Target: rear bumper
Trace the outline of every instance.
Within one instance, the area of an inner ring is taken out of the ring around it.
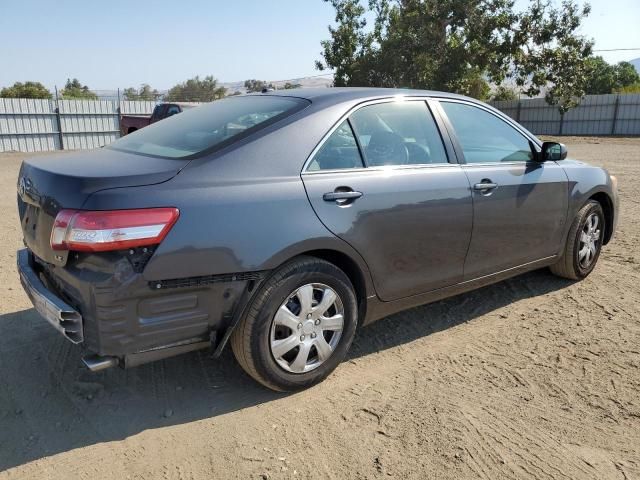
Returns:
[[[150,281],[128,259],[125,252],[106,252],[102,254],[73,254],[65,267],[50,265],[36,257],[28,248],[18,251],[18,267],[24,288],[38,312],[70,341],[80,343],[87,352],[103,357],[118,358],[122,365],[129,366],[210,345],[213,332],[225,332],[232,319],[247,285],[254,277],[246,274],[227,274],[193,278]]]
[[[82,343],[84,339],[83,322],[81,314],[60,298],[47,289],[37,273],[32,267],[33,257],[28,249],[22,249],[17,252],[17,265],[22,285],[38,313],[50,324],[70,341],[75,344]]]

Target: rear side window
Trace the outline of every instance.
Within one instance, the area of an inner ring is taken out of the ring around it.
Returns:
[[[368,166],[400,165],[415,165],[447,163],[448,161],[442,140],[432,115],[424,101],[397,101],[366,106],[353,113],[350,118],[355,132],[362,147],[366,162]]]
[[[111,144],[108,148],[133,153],[171,158],[184,158],[221,148],[272,123],[288,116],[300,110],[310,103],[305,100],[289,97],[267,96],[241,96],[220,100],[194,108],[151,125],[124,137]]]
[[[528,162],[533,158],[531,146],[527,138],[507,123],[496,116],[480,108],[467,104],[441,101],[442,106],[454,129],[463,151],[466,163]]]
[[[172,105],[168,108],[167,112],[167,116],[171,116],[175,114],[180,113],[181,110],[180,109],[177,105]]]
[[[349,123],[345,120],[329,137],[318,151],[311,162],[308,167],[308,171],[362,168],[363,166],[362,161],[354,135]]]

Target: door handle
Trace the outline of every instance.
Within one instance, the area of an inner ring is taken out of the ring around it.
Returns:
[[[329,202],[333,201],[338,205],[346,205],[350,203],[363,196],[362,192],[350,190],[336,190],[336,191],[323,194],[323,200]]]
[[[337,192],[328,192],[323,195],[323,200],[328,201],[343,200],[347,200],[360,198],[363,194],[362,192],[352,191],[339,191]]]
[[[483,191],[492,190],[498,187],[498,184],[496,183],[491,182],[491,181],[484,180],[480,183],[478,183],[474,184],[473,189],[477,191]]]

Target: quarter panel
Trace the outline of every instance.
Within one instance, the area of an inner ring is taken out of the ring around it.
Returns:
[[[285,177],[257,180],[207,182],[200,179],[192,182],[189,173],[183,173],[180,177],[161,185],[128,189],[105,190],[92,196],[86,207],[91,209],[148,208],[160,206],[174,206],[180,209],[180,218],[149,261],[143,273],[146,280],[160,280],[216,274],[271,270],[293,257],[311,250],[328,249],[345,253],[359,265],[364,275],[368,294],[373,291],[366,266],[357,253],[345,242],[336,237],[323,226],[310,206],[300,177]]]

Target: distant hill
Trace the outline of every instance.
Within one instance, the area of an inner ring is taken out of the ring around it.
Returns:
[[[282,88],[287,83],[296,84],[300,84],[302,88],[317,88],[330,87],[333,82],[333,78],[331,76],[327,77],[304,77],[280,81],[276,81],[272,80],[266,81],[267,84],[272,83],[278,88]],[[244,87],[244,81],[240,81],[236,82],[221,82],[220,85],[228,89],[228,95],[238,91],[242,93],[246,93],[246,89]]]
[[[271,83],[275,85],[277,89],[283,88],[286,83],[296,84],[300,84],[302,88],[321,88],[330,87],[334,81],[332,76],[327,77],[303,77],[295,79],[283,80],[279,81],[271,80],[266,81],[267,84]],[[227,89],[227,94],[230,95],[237,91],[241,93],[246,93],[246,90],[244,86],[244,81],[239,81],[235,82],[220,82],[220,85]],[[95,92],[100,100],[118,100],[118,90],[96,90]],[[169,90],[161,90],[158,92],[162,95],[166,95]],[[122,101],[124,99],[123,94],[121,89],[120,93]]]
[[[640,58],[635,58],[637,59],[630,60],[629,62],[634,65],[635,69],[640,73]]]

